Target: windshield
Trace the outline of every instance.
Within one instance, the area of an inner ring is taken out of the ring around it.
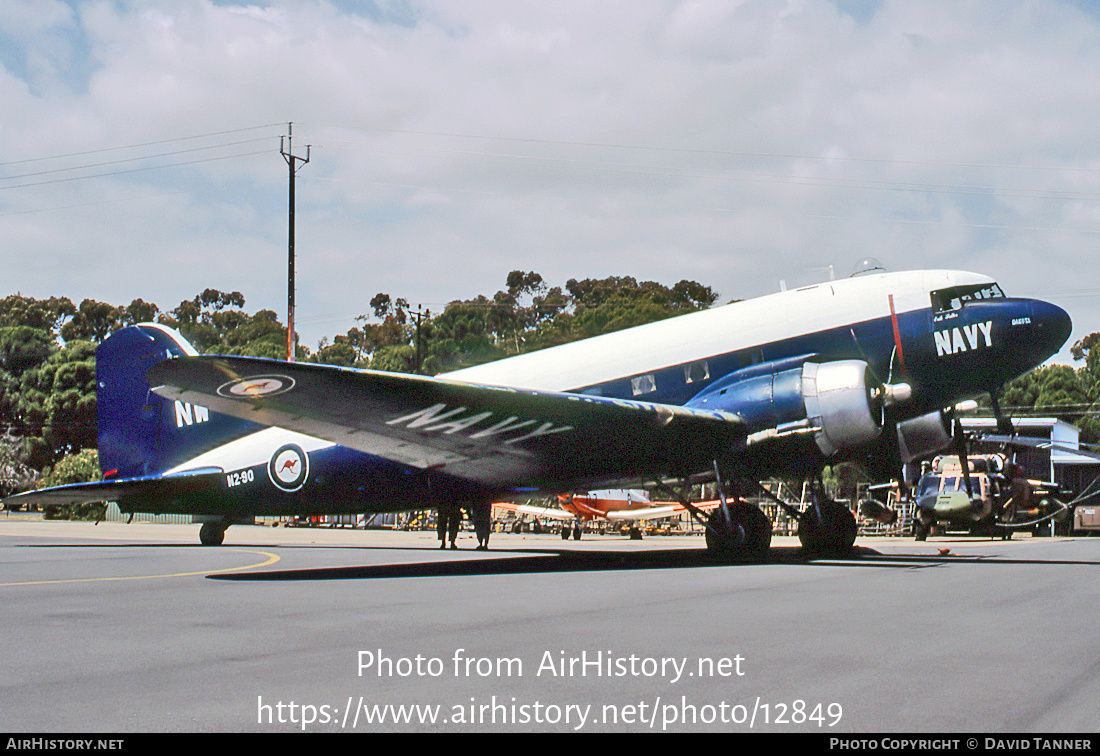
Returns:
[[[938,290],[931,292],[932,304],[935,312],[940,312],[957,309],[970,301],[997,298],[1005,298],[1003,292],[997,283],[989,283],[954,287]]]
[[[930,494],[937,493],[939,489],[940,479],[938,476],[932,475],[926,475],[921,479],[918,492],[918,498]]]

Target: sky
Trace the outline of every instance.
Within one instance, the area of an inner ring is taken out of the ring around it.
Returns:
[[[305,346],[347,331],[379,291],[438,312],[448,301],[497,292],[511,270],[537,271],[553,286],[572,278],[627,276],[670,284],[686,278],[714,287],[724,303],[849,274],[869,256],[889,270],[951,267],[995,276],[1007,294],[1048,299],[1074,317],[1073,341],[1100,327],[1100,3],[1081,0],[713,0],[558,0],[276,2],[0,0],[0,292],[125,304],[139,297],[168,309],[208,288],[244,293],[247,310],[273,309],[286,319],[288,167],[281,148],[310,161],[296,160],[297,327]]]

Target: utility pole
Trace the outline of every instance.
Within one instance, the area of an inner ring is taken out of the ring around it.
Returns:
[[[415,334],[416,352],[416,373],[421,374],[421,363],[422,359],[421,354],[421,321],[422,317],[421,306],[422,305],[418,304],[416,315],[416,330]]]
[[[289,171],[288,256],[288,312],[287,335],[287,362],[293,362],[295,357],[295,336],[294,323],[295,301],[295,176],[300,167],[309,162],[311,145],[307,145],[307,155],[303,158],[294,156],[292,145],[292,122],[288,122],[288,134],[280,139],[280,151],[288,165]]]

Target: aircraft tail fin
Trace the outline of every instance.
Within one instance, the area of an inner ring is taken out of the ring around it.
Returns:
[[[155,475],[182,465],[199,454],[256,429],[253,424],[209,411],[204,407],[162,398],[152,392],[146,380],[146,373],[153,365],[170,358],[196,354],[194,348],[175,330],[159,324],[145,323],[120,330],[104,340],[97,350],[97,396],[99,460],[106,479]]]

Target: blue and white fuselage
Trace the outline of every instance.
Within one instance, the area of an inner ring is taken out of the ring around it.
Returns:
[[[150,323],[122,330],[105,341],[98,352],[100,455],[107,482],[33,493],[43,501],[103,498],[108,490],[124,511],[185,512],[231,519],[260,515],[389,511],[436,506],[443,500],[482,501],[528,487],[557,492],[697,473],[711,460],[743,465],[755,474],[802,468],[900,442],[908,459],[943,441],[944,428],[925,439],[940,410],[1003,385],[1056,353],[1071,332],[1068,314],[1045,301],[1006,298],[992,278],[954,270],[872,274],[777,293],[429,378],[237,358],[199,357],[177,333]]]

